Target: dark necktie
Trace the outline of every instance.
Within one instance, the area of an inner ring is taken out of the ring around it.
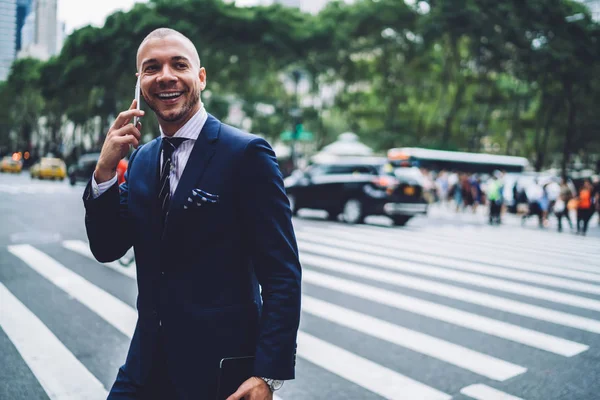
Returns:
[[[174,151],[187,139],[185,138],[171,138],[163,137],[162,142],[163,162],[160,175],[159,203],[161,208],[162,220],[163,224],[164,224],[169,206],[171,194],[170,193],[170,174],[172,167],[172,156]]]

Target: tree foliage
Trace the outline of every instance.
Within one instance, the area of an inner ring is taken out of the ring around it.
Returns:
[[[319,147],[334,139],[342,130],[352,130],[381,152],[393,146],[413,146],[495,152],[529,157],[538,169],[559,161],[565,169],[575,154],[586,159],[600,152],[600,127],[594,109],[600,97],[600,28],[582,4],[569,0],[419,0],[410,6],[399,0],[357,0],[351,4],[333,0],[316,16],[278,5],[243,8],[217,0],[151,0],[128,11],[111,14],[102,28],[87,26],[70,34],[59,56],[44,62],[28,59],[15,61],[7,81],[0,84],[0,153],[32,147],[32,135],[45,135],[46,147],[29,149],[40,154],[46,151],[60,152],[68,137],[78,154],[84,142],[97,149],[113,117],[130,104],[135,82],[135,57],[139,43],[153,29],[166,26],[179,30],[195,43],[208,76],[208,90],[203,99],[211,113],[224,119],[231,104],[239,105],[255,131],[274,140],[294,122],[289,111],[300,106],[305,128],[314,132]],[[298,99],[293,90],[293,73],[300,71],[305,89]],[[149,114],[145,121],[146,134],[156,135],[156,120]],[[88,140],[72,136],[78,128]]]

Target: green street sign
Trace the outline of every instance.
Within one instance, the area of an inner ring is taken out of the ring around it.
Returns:
[[[314,136],[312,132],[308,131],[303,131],[298,133],[297,139],[295,140],[308,142],[314,140]],[[293,139],[293,132],[291,131],[285,131],[280,134],[280,139],[283,141],[292,141]]]

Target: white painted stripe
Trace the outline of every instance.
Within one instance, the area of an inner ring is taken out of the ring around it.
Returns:
[[[478,400],[523,400],[522,398],[516,397],[483,384],[475,384],[466,387],[460,390],[460,393]]]
[[[340,227],[336,229],[325,230],[307,226],[303,231],[323,234],[328,237],[333,233],[339,237],[353,238],[365,243],[378,244],[387,244],[398,250],[416,250],[427,254],[486,263],[504,267],[525,270],[600,282],[600,267],[593,267],[585,265],[572,265],[581,262],[589,263],[589,259],[579,262],[571,256],[567,258],[561,258],[551,254],[537,255],[529,255],[522,253],[515,257],[515,251],[499,250],[490,251],[489,247],[470,246],[461,244],[438,241],[432,243],[413,236],[409,237],[379,233],[375,235],[371,233],[367,236],[358,235],[356,230]]]
[[[335,346],[303,332],[298,332],[298,355],[311,362],[339,376],[387,399],[449,400],[451,396],[407,377],[339,347]]]
[[[548,241],[543,241],[539,244],[535,244],[539,238],[536,236],[530,236],[524,237],[520,235],[520,230],[510,229],[499,231],[494,229],[490,236],[480,228],[468,230],[466,227],[460,227],[454,226],[450,228],[420,229],[394,229],[365,225],[357,227],[351,227],[366,232],[394,233],[403,236],[417,237],[437,242],[445,242],[461,244],[468,243],[477,243],[489,248],[499,249],[503,249],[514,252],[517,251],[521,253],[534,252],[549,254],[555,252],[559,255],[569,255],[577,257],[584,255],[598,255],[598,253],[585,253],[588,251],[581,239],[573,242],[568,241],[568,235],[561,236],[561,242],[557,243],[552,243]],[[500,236],[503,240],[497,240]],[[526,242],[528,245],[521,245]],[[537,235],[542,232],[536,232]]]
[[[300,241],[299,247],[303,253],[309,252],[359,263],[397,270],[474,285],[525,296],[592,310],[600,312],[600,301],[584,297],[559,292],[547,289],[505,280],[441,268],[405,262],[400,259],[381,257],[345,250],[333,249],[329,247]]]
[[[106,399],[107,393],[102,384],[31,311],[14,296],[4,285],[0,282],[0,302],[1,306],[0,319],[0,326],[6,334],[51,400],[102,399]],[[3,368],[10,367],[5,364]]]
[[[420,263],[432,263],[445,268],[450,268],[474,272],[480,274],[491,275],[555,287],[588,293],[600,295],[600,285],[596,285],[565,279],[546,276],[541,274],[517,271],[501,267],[485,266],[466,261],[461,261],[450,259],[446,257],[431,256],[420,254],[412,254],[408,252],[395,251],[387,246],[381,246],[364,244],[356,242],[351,242],[323,236],[319,237],[313,234],[299,232],[295,235],[298,239],[321,244],[326,244],[344,249],[341,253],[345,253],[347,249],[360,251],[363,256],[368,257],[374,257],[370,254],[378,255],[385,254],[392,257]]]
[[[302,299],[302,310],[306,312],[335,323],[366,334],[429,356],[489,378],[500,381],[506,380],[526,372],[526,368],[472,350],[468,348],[451,343],[444,340],[409,329],[360,313],[342,307],[305,295]]]
[[[450,399],[450,396],[379,365],[315,338],[303,332],[299,332],[298,343],[298,356],[305,358],[321,367],[387,398],[398,398],[397,393],[415,394],[414,398],[435,400]],[[28,245],[9,246],[9,251],[22,259],[40,273],[91,309],[129,337],[133,336],[133,330],[137,317],[135,310],[125,303],[98,288],[38,250]],[[109,318],[113,314],[120,318]]]
[[[494,231],[494,236],[490,241],[486,241],[484,234],[477,234],[473,237],[463,235],[461,230],[455,228],[453,234],[436,236],[436,232],[422,232],[415,234],[398,230],[379,230],[379,234],[404,241],[420,241],[422,245],[435,247],[444,246],[451,250],[462,249],[466,250],[465,256],[475,252],[482,254],[491,252],[495,254],[502,254],[501,258],[510,257],[514,260],[519,261],[527,260],[534,263],[544,259],[544,263],[564,268],[600,273],[600,266],[596,267],[589,265],[590,254],[586,254],[580,251],[580,245],[562,243],[553,245],[545,241],[541,247],[535,247],[527,240],[523,239],[522,243],[527,243],[526,247],[520,247],[514,244],[507,243],[507,241],[513,239],[516,232],[512,230]],[[376,231],[366,228],[366,232],[373,233]],[[477,243],[479,246],[470,246],[469,243]]]
[[[93,311],[124,334],[131,337],[134,331],[137,318],[137,314],[135,310],[122,301],[94,285],[44,253],[29,245],[15,245],[7,247],[10,252],[21,259],[33,269],[40,274]]]
[[[600,321],[529,304],[459,287],[418,278],[408,275],[384,271],[360,265],[308,254],[301,254],[302,265],[306,268],[307,265],[326,269],[367,279],[409,288],[474,304],[565,326],[600,334]]]
[[[508,227],[502,231],[502,242],[497,241],[498,233],[497,229],[486,229],[487,227],[472,228],[463,227],[459,230],[455,227],[445,227],[435,230],[435,235],[442,238],[447,237],[455,238],[459,236],[467,241],[478,241],[494,247],[503,247],[510,250],[527,252],[532,250],[539,251],[547,250],[551,252],[557,252],[564,255],[568,254],[577,257],[598,255],[598,250],[580,238],[573,238],[571,235],[565,234],[559,236],[554,233],[549,234],[539,230],[532,232],[520,228]]]
[[[567,357],[573,356],[587,350],[589,346],[511,324],[435,303],[408,296],[401,295],[390,291],[308,270],[303,270],[303,281],[316,285],[389,306],[404,310],[494,336]]]
[[[65,240],[62,244],[66,249],[70,250],[89,258],[97,262],[90,249],[88,243],[78,240]],[[130,266],[126,267],[122,266],[116,261],[113,262],[105,263],[97,263],[103,266],[110,268],[120,273],[133,279],[136,279],[136,265],[134,261]]]
[[[562,251],[580,255],[584,253],[591,255],[596,255],[600,254],[597,247],[584,238],[566,234],[559,235],[555,232],[551,232],[544,230],[530,230],[514,227],[507,227],[506,232],[508,233],[506,241],[506,244],[522,247],[525,251],[530,248],[534,248],[542,250],[546,248],[553,249],[557,247]],[[463,228],[464,235],[489,241],[494,244],[497,230],[486,226],[482,226],[474,229],[467,230]],[[455,229],[454,227],[445,227],[438,230],[441,234],[447,234],[451,235]]]

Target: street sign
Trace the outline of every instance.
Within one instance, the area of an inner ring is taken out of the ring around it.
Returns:
[[[306,141],[306,142],[314,140],[314,136],[312,132],[308,131],[303,131],[298,133],[296,140],[301,141]],[[280,139],[283,141],[292,141],[293,139],[293,132],[291,131],[285,131],[280,134]]]

